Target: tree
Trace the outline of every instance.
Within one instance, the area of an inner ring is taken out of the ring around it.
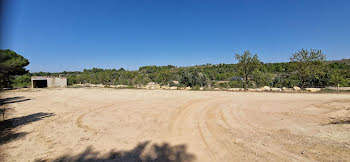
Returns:
[[[29,61],[25,58],[22,56],[18,54],[13,51],[6,49],[8,50],[0,50],[0,88],[8,87],[9,89],[11,86],[11,80],[12,82],[14,76],[18,75],[22,75],[28,73],[28,72],[24,67],[28,65],[29,63]]]
[[[260,65],[260,61],[258,58],[257,54],[256,53],[253,57],[252,54],[249,52],[251,51],[245,51],[242,55],[238,54],[235,55],[236,60],[238,61],[237,66],[237,70],[244,80],[244,88],[247,88],[249,83],[249,80],[253,72],[257,70],[258,69]]]
[[[313,84],[323,75],[324,71],[325,54],[320,50],[310,49],[312,50],[302,49],[295,53],[290,57],[290,59],[292,63],[292,67],[294,71],[298,77],[300,84],[299,86],[302,88],[306,86],[312,86],[310,87],[317,86],[317,85]]]
[[[332,70],[330,76],[330,83],[335,86],[337,86],[337,90],[339,90],[339,86],[342,86],[347,84],[347,82],[345,78],[340,74],[339,70]]]

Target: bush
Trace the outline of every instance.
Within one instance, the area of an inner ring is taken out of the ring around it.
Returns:
[[[31,76],[28,74],[24,75],[16,76],[12,83],[12,86],[15,88],[26,88],[31,87]]]
[[[234,80],[236,81],[231,81],[228,83],[231,88],[242,88],[243,86],[243,82],[240,80]]]
[[[197,85],[193,87],[192,86],[192,90],[200,90],[200,86],[199,85]]]
[[[254,80],[256,84],[256,86],[260,87],[265,86],[271,86],[273,82],[274,77],[272,73],[257,71],[256,70],[253,74]]]
[[[221,88],[228,88],[229,86],[230,85],[226,82],[222,83],[219,83],[218,87]]]
[[[67,83],[68,85],[72,85],[77,84],[77,77],[74,75],[69,75],[67,78]]]
[[[200,72],[191,72],[187,71],[183,73],[180,78],[180,84],[181,84],[186,87],[188,86],[193,87],[197,85],[200,86],[204,86],[208,85],[208,79],[206,75]]]

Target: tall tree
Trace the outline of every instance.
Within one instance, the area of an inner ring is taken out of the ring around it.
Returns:
[[[0,48],[0,88],[9,87],[11,87],[11,81],[14,75],[22,75],[28,73],[28,72],[24,67],[28,65],[29,63],[29,61],[27,59],[13,51],[6,49],[8,50],[1,50]]]
[[[237,70],[244,80],[244,88],[247,88],[249,83],[249,79],[250,79],[254,71],[255,71],[259,68],[260,64],[260,60],[258,58],[257,54],[252,55],[249,50],[246,50],[242,55],[238,54],[235,55],[236,60],[238,61],[237,66]]]
[[[290,59],[292,63],[292,67],[294,71],[298,77],[300,84],[299,86],[303,88],[303,87],[308,86],[312,87],[318,85],[312,84],[314,83],[323,75],[324,71],[325,54],[320,50],[311,49],[309,50],[305,49],[301,49],[290,57]]]

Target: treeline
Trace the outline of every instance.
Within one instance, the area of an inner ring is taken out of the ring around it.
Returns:
[[[282,63],[264,63],[259,60],[257,54],[253,55],[248,51],[241,54],[236,54],[237,64],[222,64],[212,65],[210,64],[187,67],[178,67],[170,65],[166,66],[144,66],[135,71],[130,71],[123,69],[102,69],[96,68],[80,71],[53,73],[42,72],[36,73],[30,73],[15,77],[12,81],[12,87],[26,87],[30,86],[30,76],[62,76],[67,77],[68,85],[89,83],[92,84],[115,85],[127,85],[132,86],[141,85],[145,85],[150,82],[155,82],[162,85],[179,86],[185,87],[190,86],[194,88],[205,87],[236,88],[252,88],[265,86],[278,87],[291,87],[296,86],[303,87],[314,87],[337,86],[350,86],[350,64],[348,60],[338,62],[330,61],[325,61],[325,55],[319,50],[305,50],[303,49],[291,55],[290,62]]]

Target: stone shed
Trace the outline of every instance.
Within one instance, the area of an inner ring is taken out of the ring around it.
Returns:
[[[55,87],[67,87],[67,78],[63,77],[50,77],[38,76],[35,76],[31,77],[32,88],[38,88]]]

